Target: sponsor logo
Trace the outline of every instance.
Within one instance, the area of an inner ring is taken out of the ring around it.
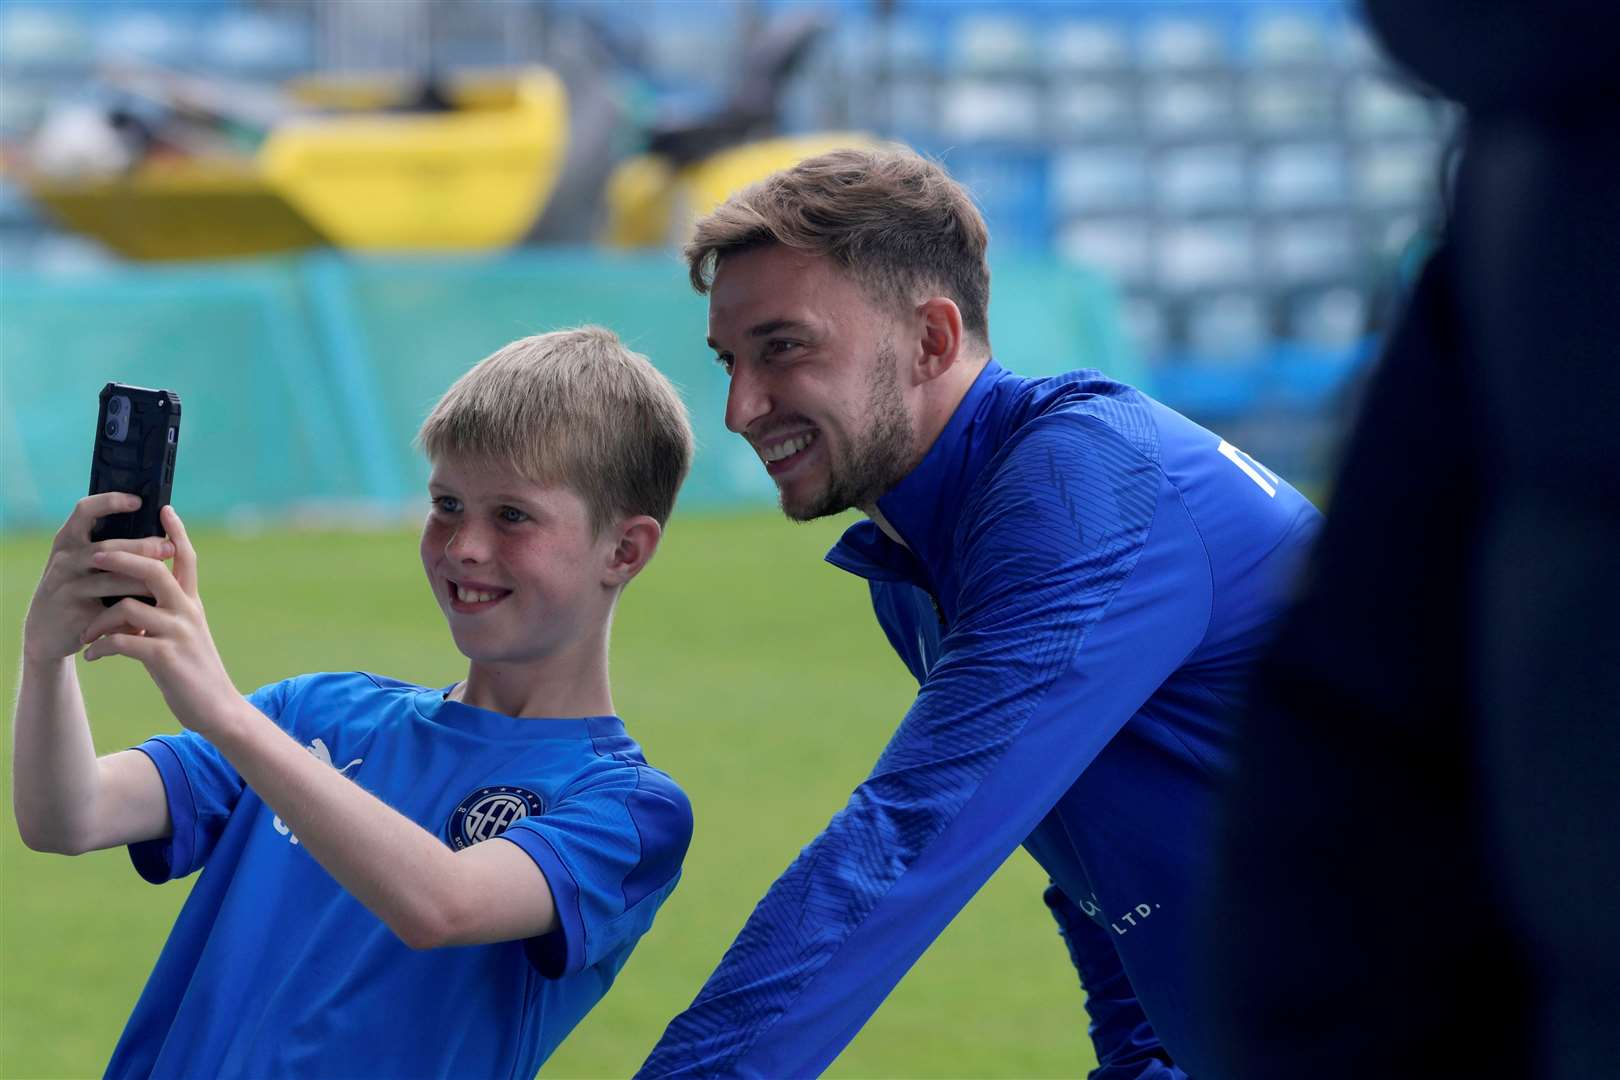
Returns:
[[[1088,898],[1076,900],[1076,904],[1084,914],[1099,923],[1104,924],[1118,936],[1125,936],[1133,929],[1139,928],[1161,908],[1160,904],[1139,903],[1113,919],[1104,912],[1093,892]]]
[[[499,835],[516,822],[544,811],[544,804],[540,797],[527,789],[506,785],[481,788],[465,798],[452,812],[446,826],[448,840],[454,849],[460,850],[482,841]]]
[[[1131,928],[1139,928],[1142,922],[1150,917],[1161,908],[1159,904],[1138,903],[1132,909],[1125,912],[1117,919],[1110,920],[1109,926],[1118,935],[1123,936],[1129,933]],[[1126,923],[1128,927],[1122,927],[1118,924],[1122,921]]]

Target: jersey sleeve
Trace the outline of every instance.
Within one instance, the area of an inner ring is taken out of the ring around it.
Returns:
[[[654,914],[675,886],[693,831],[692,811],[685,795],[671,779],[649,766],[625,764],[565,795],[554,807],[516,822],[497,838],[517,844],[537,863],[553,895],[559,929],[526,943],[531,961],[542,975],[556,979],[579,972],[632,944],[650,927]]]
[[[206,739],[188,730],[178,734],[154,736],[136,748],[153,760],[164,786],[172,828],[170,836],[129,845],[129,854],[136,871],[154,885],[185,877],[204,866],[246,786],[238,771]],[[248,701],[278,724],[297,680],[288,680],[266,686],[248,695]]]
[[[963,510],[958,537],[961,584],[957,615],[917,697],[874,769],[845,806],[769,890],[691,1006],[673,1020],[639,1075],[799,1077],[818,1073],[832,1061],[932,940],[1039,822],[1114,735],[1199,642],[1209,621],[1212,587],[1207,555],[1184,506],[1156,464],[1107,426],[1075,417],[1050,417],[1033,423],[993,466],[992,478]]]
[[[1112,941],[1105,932],[1054,884],[1045,891],[1043,899],[1054,917],[1085,992],[1085,1008],[1090,1017],[1089,1030],[1099,1065],[1088,1074],[1088,1080],[1186,1080],[1186,1074],[1177,1068],[1159,1040],[1140,1005]]]

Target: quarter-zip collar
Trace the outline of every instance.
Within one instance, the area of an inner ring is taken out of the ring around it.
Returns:
[[[942,605],[948,618],[953,615],[956,587],[955,551],[956,525],[963,505],[979,474],[1004,441],[1007,392],[1024,382],[991,359],[987,362],[920,463],[876,503],[879,510],[906,544],[896,544],[869,518],[850,527],[825,557],[831,564],[869,580],[910,582],[925,589]]]

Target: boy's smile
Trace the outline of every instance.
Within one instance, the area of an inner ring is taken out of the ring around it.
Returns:
[[[464,613],[475,613],[488,610],[511,594],[512,590],[479,581],[446,579],[449,601],[454,610]]]

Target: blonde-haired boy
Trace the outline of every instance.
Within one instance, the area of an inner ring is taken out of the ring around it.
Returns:
[[[361,673],[301,675],[240,697],[217,654],[199,601],[195,553],[173,508],[162,511],[169,539],[89,542],[95,519],[139,505],[132,494],[84,498],[58,535],[28,616],[14,739],[16,818],[29,847],[70,854],[127,844],[141,876],[158,883],[203,869],[108,1066],[108,1076],[528,1077],[605,991],[675,882],[691,835],[691,807],[671,778],[649,766],[613,711],[607,673],[608,631],[617,595],[653,556],[692,457],[687,414],[669,382],[606,330],[591,327],[523,338],[485,359],[450,387],[418,437],[433,466],[421,552],[427,576],[469,670],[465,680],[438,690]],[[185,730],[97,760],[72,661],[83,645],[87,660],[119,654],[142,661]],[[104,610],[101,596],[151,595],[154,605],[126,599]]]

